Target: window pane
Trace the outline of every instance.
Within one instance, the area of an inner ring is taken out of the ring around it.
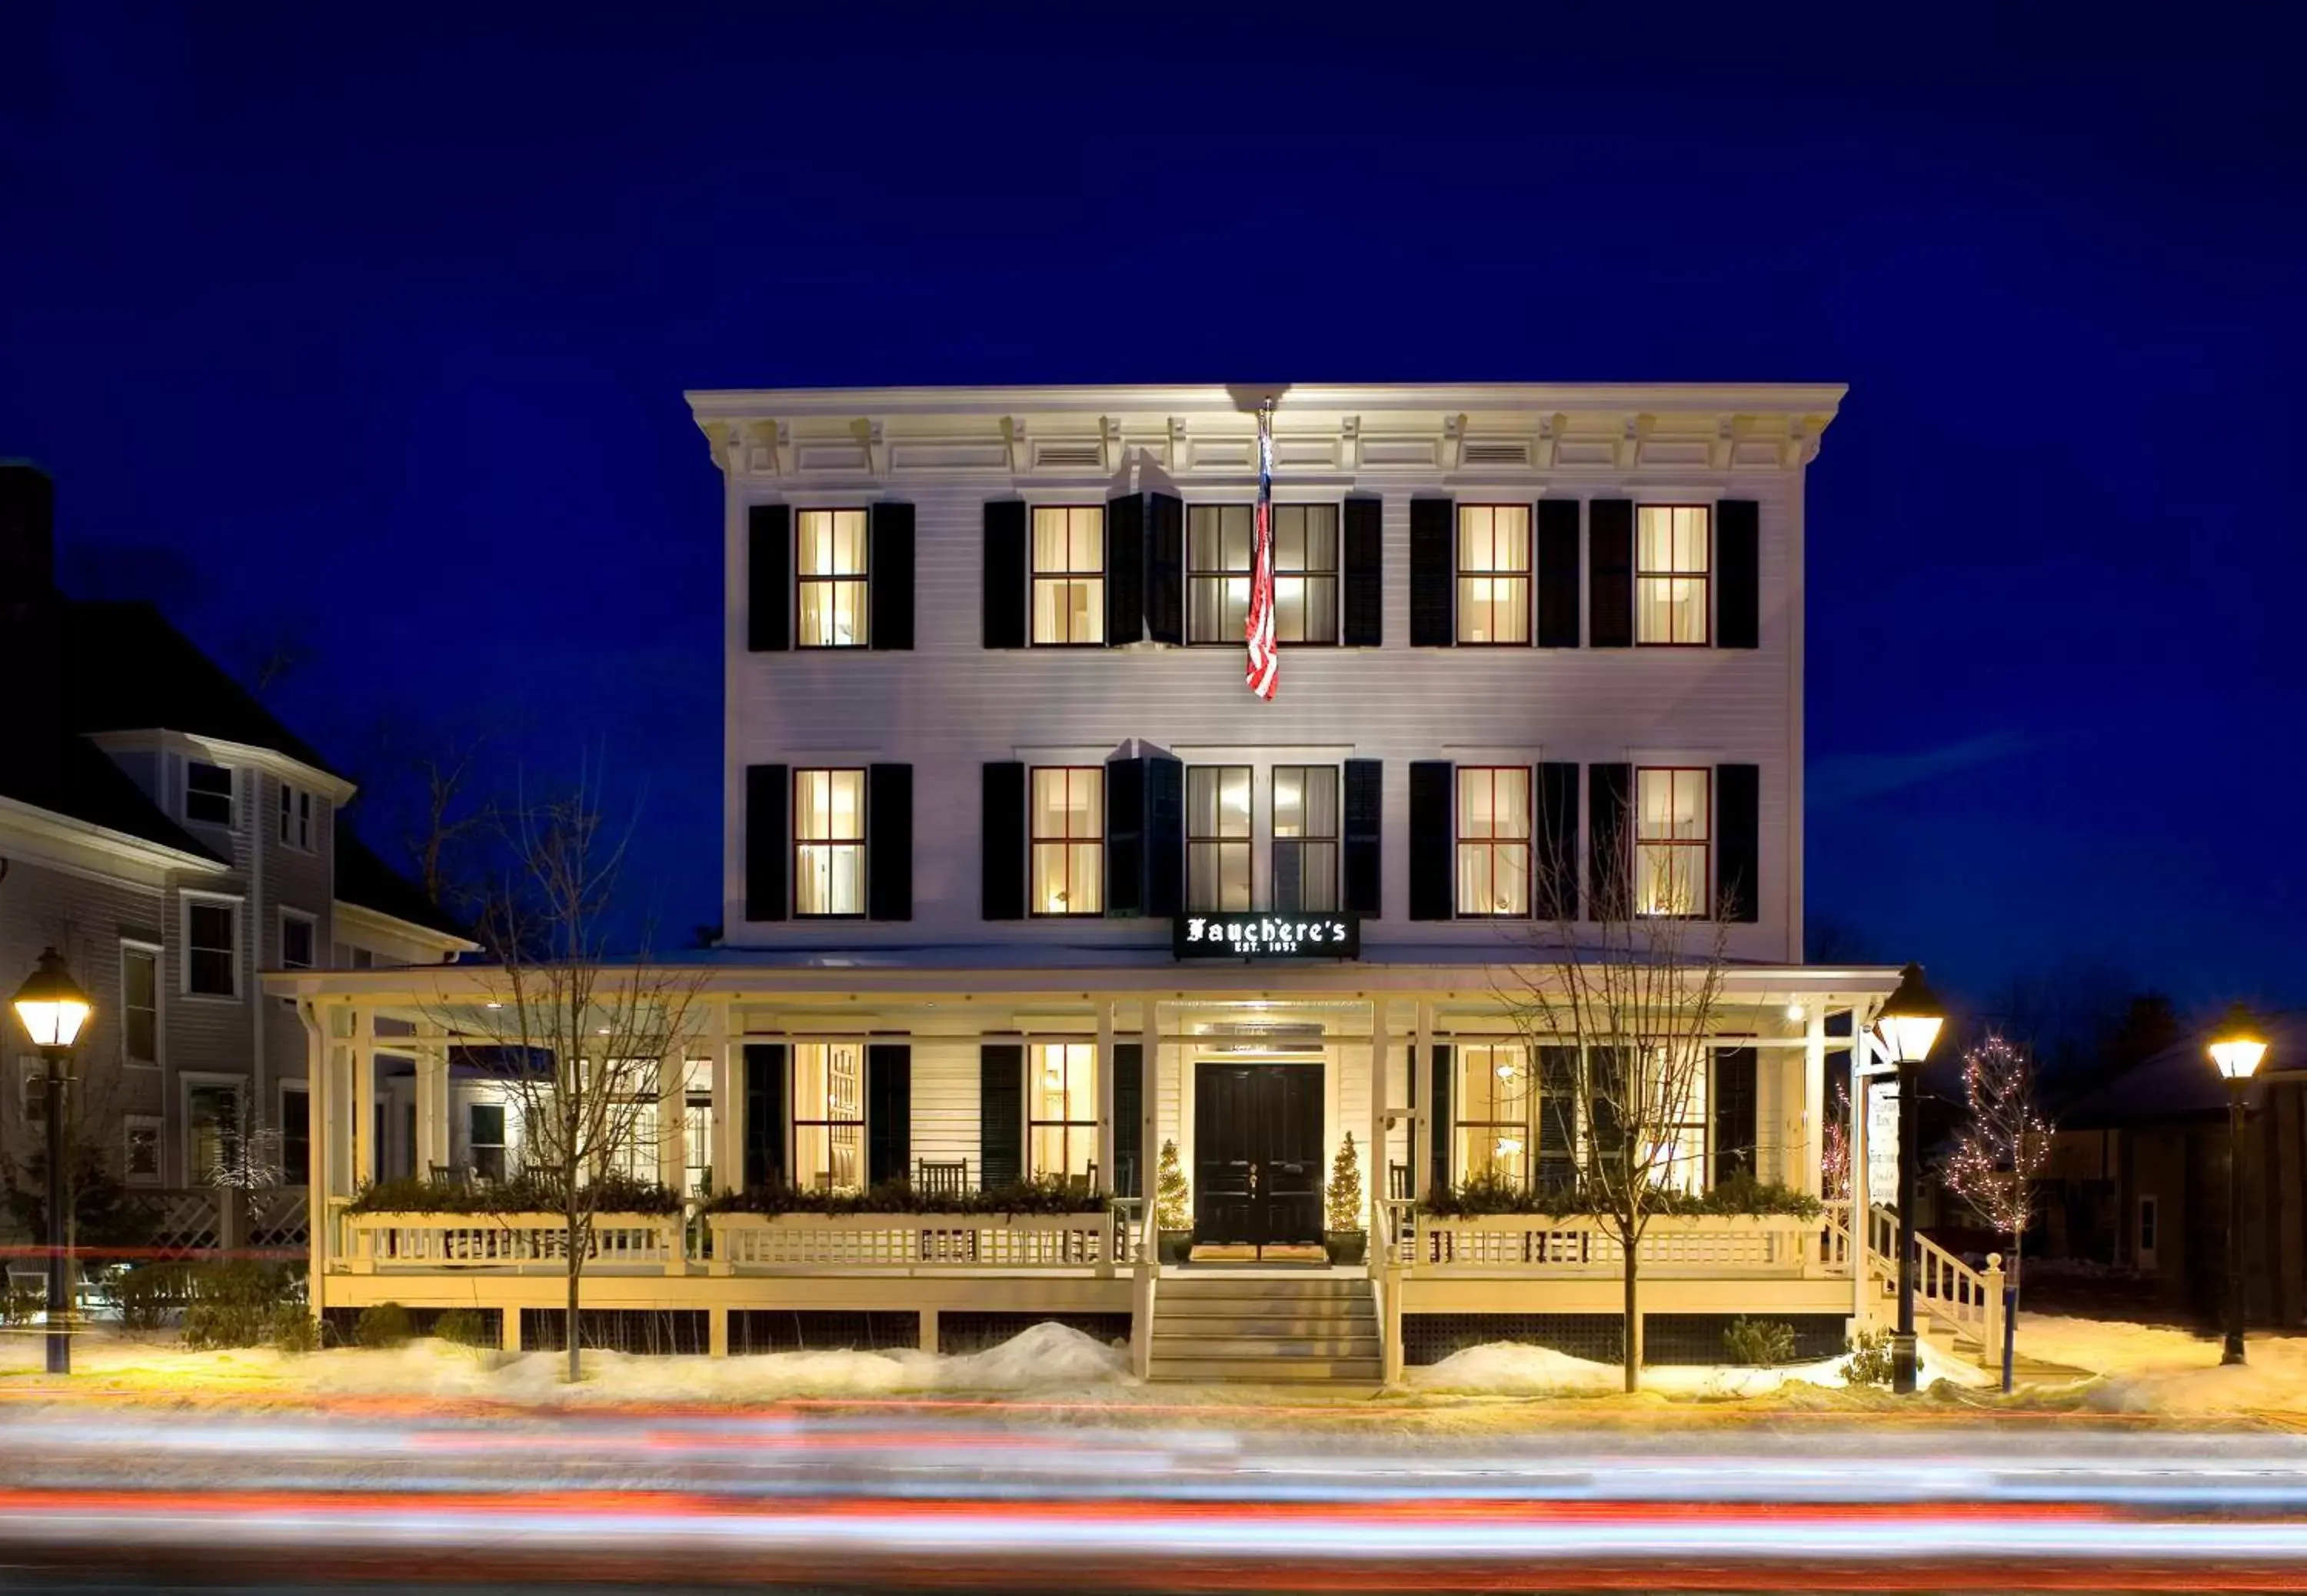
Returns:
[[[864,772],[853,770],[806,770],[795,772],[796,836],[804,841],[862,841],[863,836],[862,793]]]
[[[1493,845],[1492,876],[1493,914],[1522,917],[1529,913],[1530,849],[1526,843],[1498,843]]]
[[[1102,571],[1104,563],[1103,514],[1102,508],[1078,507],[1068,511],[1070,569],[1076,572]]]
[[[1068,846],[1066,878],[1067,902],[1061,912],[1083,914],[1102,913],[1102,847],[1099,844],[1073,844]]]
[[[1188,508],[1188,568],[1198,571],[1217,569],[1219,562],[1219,515],[1217,507],[1197,505]]]
[[[1225,626],[1226,581],[1222,577],[1197,577],[1191,580],[1189,598],[1189,639],[1195,643],[1215,643],[1231,641]]]
[[[1283,640],[1321,644],[1336,643],[1338,636],[1337,583],[1334,576],[1306,577],[1304,584],[1304,619],[1301,635],[1287,637]]]
[[[1067,563],[1068,551],[1068,513],[1064,508],[1036,508],[1033,513],[1033,566],[1036,573],[1066,571],[1070,568]]]
[[[1255,510],[1254,506],[1227,506],[1221,508],[1222,543],[1221,554],[1223,568],[1236,572],[1251,570],[1254,562]]]
[[[205,762],[188,762],[185,771],[185,813],[188,819],[207,823],[230,825],[232,822],[232,778],[230,771]]]

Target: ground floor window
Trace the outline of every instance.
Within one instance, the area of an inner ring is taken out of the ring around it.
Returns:
[[[793,1051],[793,1182],[800,1190],[853,1191],[862,1190],[864,1170],[863,1046],[853,1043],[796,1045]]]
[[[507,1177],[507,1112],[504,1104],[499,1103],[472,1103],[467,1105],[467,1153],[472,1174],[479,1179],[501,1182]]]
[[[1096,1182],[1097,1117],[1096,1048],[1093,1043],[1036,1044],[1027,1048],[1027,1091],[1030,1173],[1036,1177],[1059,1176]]]
[[[156,1116],[129,1115],[124,1120],[124,1179],[128,1184],[156,1185],[161,1183],[161,1122]]]
[[[1528,1185],[1532,1159],[1530,1078],[1523,1048],[1518,1044],[1460,1044],[1455,1050],[1457,1077],[1452,1097],[1454,1112],[1454,1171],[1457,1181],[1498,1181],[1520,1187]]]
[[[207,1185],[231,1173],[238,1162],[239,1087],[228,1084],[191,1084],[185,1089],[187,1152],[186,1176],[188,1183]]]
[[[282,1184],[290,1186],[308,1184],[311,1174],[309,1101],[307,1089],[304,1085],[282,1086],[280,1097],[281,1104],[280,1145]]]

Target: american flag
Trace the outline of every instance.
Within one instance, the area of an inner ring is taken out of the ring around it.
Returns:
[[[1270,405],[1258,410],[1259,482],[1256,511],[1254,559],[1246,630],[1248,653],[1246,679],[1250,691],[1268,702],[1274,697],[1278,674],[1278,653],[1275,641],[1272,489],[1273,448]]]

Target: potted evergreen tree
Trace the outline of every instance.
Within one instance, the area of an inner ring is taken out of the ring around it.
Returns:
[[[1179,1265],[1188,1261],[1194,1242],[1188,1185],[1184,1175],[1174,1139],[1163,1141],[1158,1160],[1155,1218],[1158,1234],[1157,1255],[1162,1265]]]
[[[1354,1266],[1363,1264],[1367,1256],[1368,1236],[1362,1222],[1362,1186],[1358,1149],[1350,1131],[1335,1156],[1325,1194],[1326,1220],[1325,1248],[1332,1266]]]

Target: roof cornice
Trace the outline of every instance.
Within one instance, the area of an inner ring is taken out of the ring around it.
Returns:
[[[27,834],[47,842],[78,848],[162,869],[195,871],[206,875],[229,874],[231,866],[219,859],[194,854],[0,795],[0,823],[21,828]]]

